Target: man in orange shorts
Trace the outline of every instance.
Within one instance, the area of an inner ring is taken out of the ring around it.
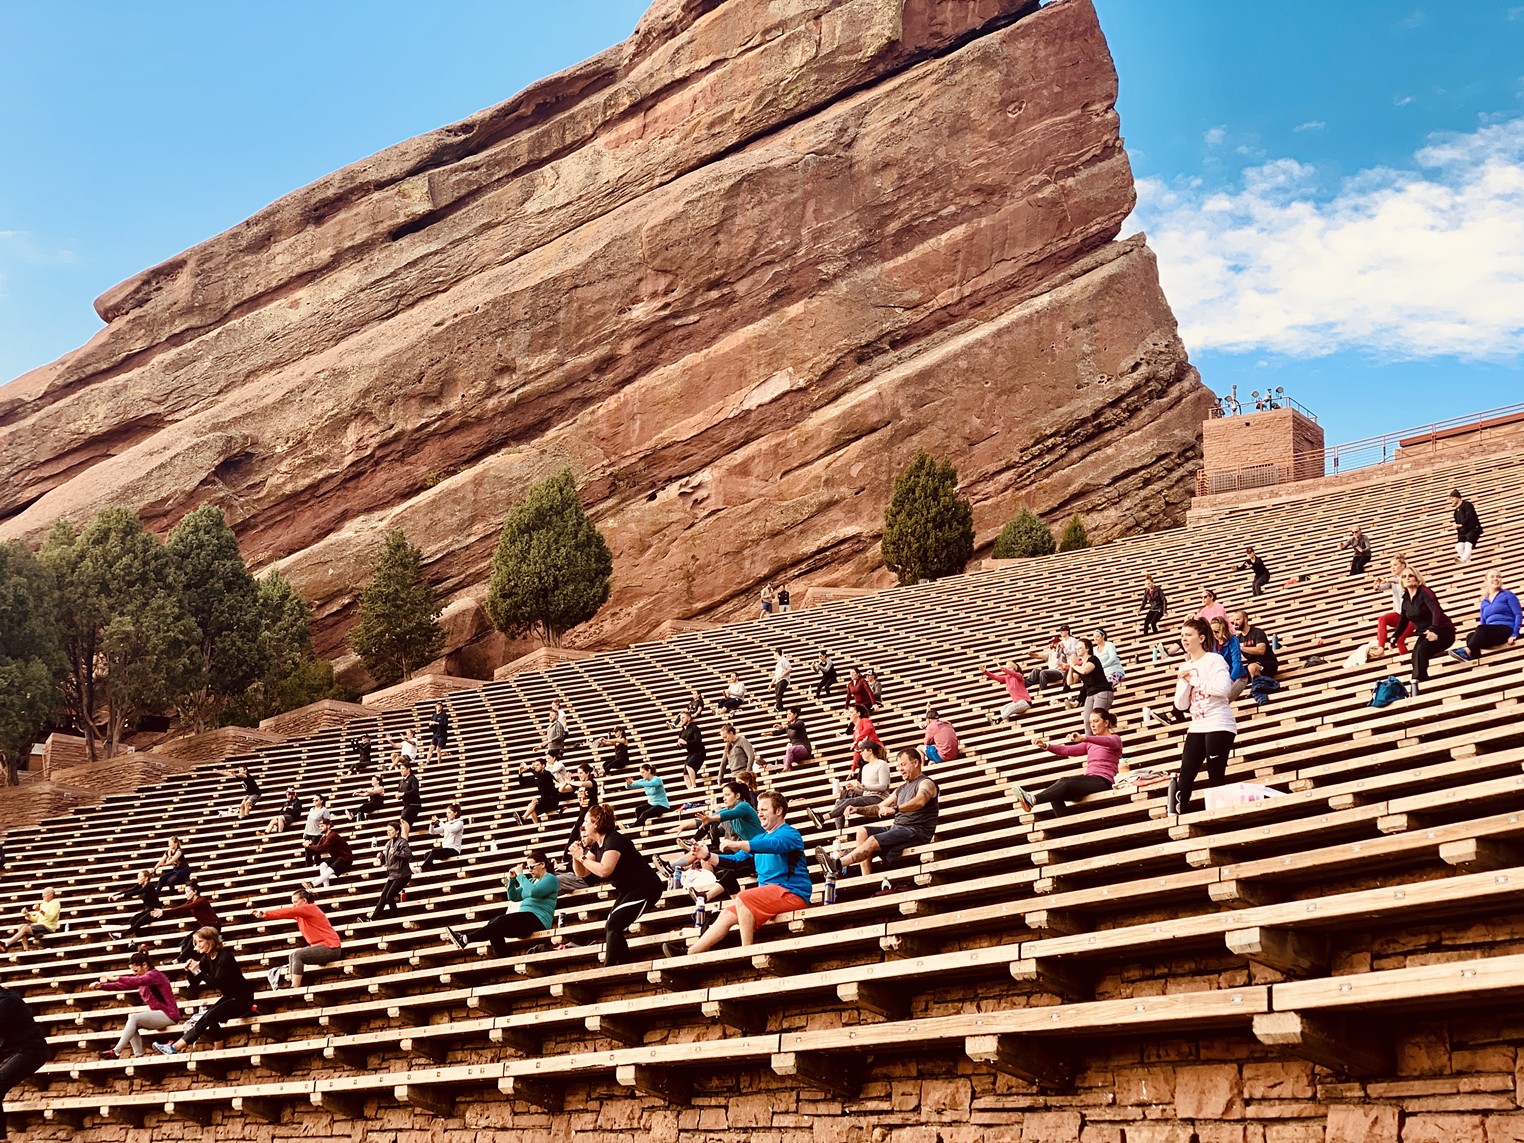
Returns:
[[[746,841],[726,837],[721,843],[720,861],[738,863],[751,855],[760,884],[741,893],[698,938],[688,944],[686,951],[689,956],[709,950],[727,936],[732,928],[739,927],[741,945],[752,945],[756,930],[780,914],[806,909],[812,890],[801,834],[784,820],[789,805],[785,796],[772,790],[758,794],[757,809],[763,832]],[[674,942],[662,946],[668,956],[682,955]]]

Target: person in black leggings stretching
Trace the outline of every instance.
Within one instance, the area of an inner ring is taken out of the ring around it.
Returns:
[[[448,926],[445,931],[448,938],[458,948],[464,950],[471,944],[483,941],[489,942],[494,956],[502,958],[509,954],[508,940],[528,938],[537,932],[554,929],[554,914],[559,891],[558,878],[549,869],[548,855],[542,850],[534,849],[525,852],[521,861],[506,875],[509,901],[519,903],[518,910],[501,914],[474,931],[466,934]]]
[[[645,912],[659,901],[664,891],[663,881],[630,839],[616,830],[613,810],[605,803],[591,808],[583,824],[581,840],[570,848],[574,871],[583,878],[595,876],[608,881],[617,895],[606,922],[604,962],[607,967],[623,963],[630,957],[625,933]]]
[[[1183,814],[1189,810],[1197,774],[1204,763],[1210,784],[1219,785],[1224,781],[1227,761],[1236,737],[1236,720],[1228,697],[1231,685],[1226,661],[1215,652],[1210,626],[1203,620],[1191,617],[1181,627],[1181,643],[1187,657],[1178,670],[1174,707],[1189,716],[1190,720],[1184,740],[1179,772],[1171,787],[1170,813]]]
[[[178,1055],[204,1037],[218,1043],[222,1038],[225,1021],[250,1015],[254,1011],[255,985],[242,975],[230,950],[226,949],[217,930],[206,927],[193,933],[194,956],[185,964],[189,994],[193,999],[206,987],[216,988],[221,994],[217,1002],[186,1026],[178,1039],[172,1042],[154,1042],[154,1049],[165,1055]]]

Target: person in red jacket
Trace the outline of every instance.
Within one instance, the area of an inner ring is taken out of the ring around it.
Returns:
[[[293,890],[291,906],[253,911],[256,919],[267,920],[294,919],[306,945],[291,952],[286,966],[276,965],[269,970],[268,979],[273,990],[282,987],[282,978],[289,976],[291,987],[300,989],[305,966],[332,963],[342,958],[341,940],[307,888]]]
[[[864,744],[871,741],[879,741],[876,728],[871,719],[867,708],[855,705],[850,711],[852,742],[851,773],[855,776],[861,765],[861,751]]]
[[[861,707],[866,712],[871,712],[875,704],[871,686],[858,667],[854,666],[850,669],[849,678],[846,689],[846,704],[849,711],[854,707]]]
[[[195,931],[201,928],[209,928],[220,932],[221,920],[213,907],[211,900],[201,894],[198,881],[189,881],[184,884],[185,899],[180,905],[152,910],[150,914],[154,919],[189,916],[195,920],[197,928],[185,936],[176,955],[176,960],[182,962],[192,958],[194,954],[193,941]]]

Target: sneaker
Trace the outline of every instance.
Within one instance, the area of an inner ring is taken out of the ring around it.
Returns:
[[[676,942],[666,941],[661,944],[662,955],[666,959],[674,959],[681,956],[686,955],[686,949],[679,946]]]
[[[99,1058],[106,1060],[116,1060],[120,1058],[118,1052],[114,1049],[107,1049],[99,1052]]]
[[[1020,804],[1024,812],[1031,812],[1033,803],[1031,795],[1019,784],[1015,786],[1015,794],[1017,802]]]
[[[824,829],[824,824],[818,813],[812,808],[807,808],[806,813],[811,822],[816,829]]]
[[[1451,648],[1448,653],[1456,659],[1462,662],[1469,663],[1471,660],[1469,653],[1465,650],[1457,648]]]
[[[447,927],[445,931],[447,938],[459,949],[465,951],[468,946],[465,937],[455,929]]]
[[[154,1042],[152,1046],[158,1052],[167,1056],[173,1056],[179,1053],[172,1042]]]
[[[817,847],[815,851],[816,859],[824,870],[833,878],[839,878],[842,873],[842,862],[823,847]]]
[[[663,876],[670,880],[673,876],[674,871],[671,865],[666,859],[659,855],[655,855],[653,858],[654,865]]]

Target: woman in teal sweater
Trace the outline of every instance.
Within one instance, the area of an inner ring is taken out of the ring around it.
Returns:
[[[542,849],[526,851],[521,863],[511,869],[506,879],[510,902],[518,902],[519,908],[496,917],[474,932],[466,934],[448,926],[445,931],[450,941],[463,950],[473,943],[488,941],[495,957],[502,958],[509,954],[508,939],[528,939],[536,932],[552,930],[559,886],[556,876],[548,870],[548,857]]]

